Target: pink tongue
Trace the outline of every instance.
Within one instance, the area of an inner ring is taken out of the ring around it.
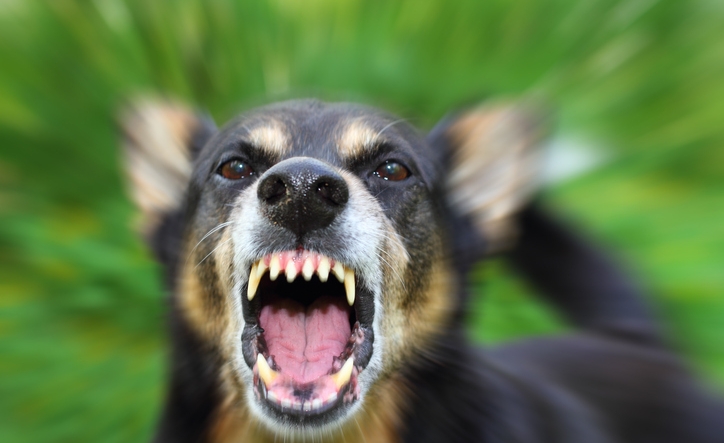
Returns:
[[[344,349],[351,333],[349,320],[348,307],[344,299],[322,296],[306,308],[298,302],[288,299],[282,299],[262,308],[259,321],[264,331],[264,336],[269,352],[284,375],[291,376],[297,383],[307,383],[327,374],[332,367],[334,357],[338,356]]]

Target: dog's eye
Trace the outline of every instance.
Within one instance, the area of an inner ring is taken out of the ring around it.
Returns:
[[[254,173],[253,169],[247,164],[238,159],[233,159],[226,162],[220,166],[217,172],[222,176],[227,179],[232,180],[237,180],[249,177]]]
[[[400,181],[405,179],[410,176],[410,171],[406,167],[399,163],[395,161],[386,161],[378,167],[373,174],[382,179],[390,181]]]

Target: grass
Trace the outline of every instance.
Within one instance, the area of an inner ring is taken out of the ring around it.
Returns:
[[[132,212],[121,181],[113,113],[127,96],[150,91],[176,97],[206,108],[221,123],[241,109],[273,100],[302,96],[360,101],[388,108],[425,129],[457,105],[488,96],[536,95],[557,110],[558,135],[585,138],[605,147],[613,159],[599,170],[547,190],[545,200],[615,252],[648,289],[675,345],[711,383],[724,387],[724,297],[724,188],[724,124],[724,45],[724,9],[716,2],[682,0],[461,2],[307,1],[228,2],[192,0],[167,2],[100,0],[91,1],[0,1],[0,217],[0,369],[0,440],[17,442],[148,441],[164,390],[165,352],[163,296],[155,265],[128,227]],[[531,334],[555,333],[566,327],[499,261],[476,271],[477,296],[470,317],[471,336],[489,343]]]

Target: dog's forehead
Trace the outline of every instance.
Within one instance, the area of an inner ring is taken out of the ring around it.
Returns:
[[[318,158],[333,164],[343,164],[353,159],[361,157],[380,144],[388,144],[411,153],[420,150],[424,142],[415,129],[401,119],[374,108],[348,103],[325,103],[305,100],[279,103],[260,108],[242,115],[224,128],[218,139],[217,146],[227,146],[240,143],[245,143],[278,160],[296,156],[308,156]]]

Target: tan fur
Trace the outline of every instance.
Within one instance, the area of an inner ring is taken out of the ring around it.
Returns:
[[[508,105],[478,108],[462,116],[450,126],[448,134],[455,147],[449,183],[451,200],[463,213],[472,215],[477,226],[490,242],[491,252],[505,248],[514,237],[514,227],[510,221],[511,216],[524,205],[539,184],[536,172],[540,170],[540,152],[537,148],[543,136],[542,126],[524,107]]]
[[[238,320],[232,315],[232,311],[228,305],[232,282],[230,271],[231,259],[232,255],[229,231],[224,231],[214,246],[213,261],[216,265],[215,271],[218,288],[210,288],[203,285],[197,272],[211,256],[207,257],[196,250],[185,254],[184,268],[181,274],[179,297],[182,312],[196,332],[211,343],[224,343],[223,338],[231,331]],[[211,302],[212,296],[209,291],[216,290],[221,292],[222,306],[213,306]],[[198,240],[194,239],[187,243],[186,250],[193,250],[192,245],[198,244]]]
[[[455,289],[451,270],[447,261],[442,257],[433,264],[429,272],[425,286],[420,293],[412,295],[415,301],[414,305],[402,306],[405,295],[405,289],[393,281],[398,280],[396,276],[386,276],[393,280],[388,282],[389,288],[386,292],[383,302],[385,306],[385,315],[382,328],[386,338],[386,347],[384,356],[385,366],[390,369],[395,370],[408,363],[414,353],[427,348],[433,343],[431,339],[447,326],[451,316],[453,307],[451,295]]]
[[[344,157],[349,158],[359,157],[364,151],[373,147],[379,136],[379,132],[362,119],[355,119],[345,125],[337,141],[339,154]]]
[[[193,272],[184,271],[181,276],[180,283],[179,298],[183,314],[197,332],[204,338],[208,340],[214,336],[212,329],[213,324],[208,324],[210,313],[208,308],[204,301],[206,292],[200,282],[197,275]],[[193,267],[193,264],[187,264],[186,267]]]
[[[265,119],[264,123],[249,130],[248,135],[250,143],[258,148],[266,151],[271,155],[280,157],[288,153],[291,148],[289,136],[283,123],[277,120],[270,119]]]
[[[188,149],[191,136],[198,127],[198,119],[190,110],[177,104],[144,100],[135,102],[121,115],[120,122],[125,135],[123,149],[131,198],[140,210],[140,216],[136,223],[140,232],[146,236],[154,230],[162,214],[177,207],[179,203],[191,173],[191,167]]]

